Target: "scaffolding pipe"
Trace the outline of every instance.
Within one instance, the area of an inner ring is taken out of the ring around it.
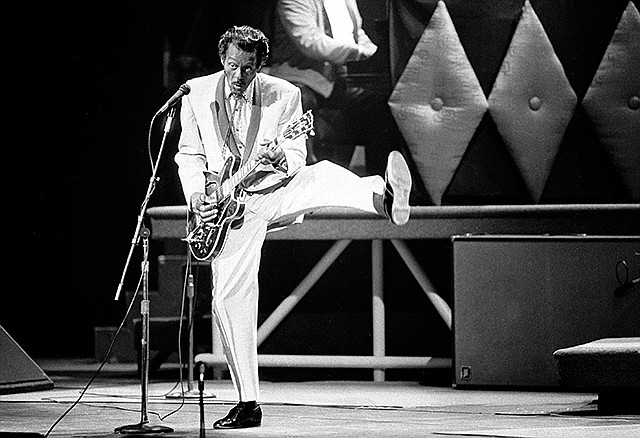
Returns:
[[[277,326],[291,311],[314,285],[351,242],[351,240],[341,240],[334,243],[332,247],[328,250],[290,295],[285,298],[280,304],[259,327],[257,345],[260,346],[265,339],[270,335]]]
[[[445,323],[450,331],[452,328],[452,315],[451,310],[447,303],[435,291],[434,287],[406,245],[404,241],[394,239],[390,240],[405,263],[426,294]]]
[[[385,327],[385,308],[383,288],[384,281],[383,268],[384,270],[383,249],[383,240],[374,240],[371,242],[372,260],[372,308],[373,330],[373,355],[376,357],[384,357],[386,348]],[[385,373],[384,369],[374,369],[373,373],[374,381],[385,381]]]
[[[371,356],[343,356],[321,355],[278,355],[260,354],[257,359],[260,367],[288,367],[311,368],[349,368],[382,369],[396,368],[401,369],[448,369],[452,367],[452,358],[418,357],[386,356],[381,357]],[[196,356],[195,362],[203,362],[209,366],[215,366],[226,365],[225,356],[220,354],[216,355],[209,353],[201,353]]]

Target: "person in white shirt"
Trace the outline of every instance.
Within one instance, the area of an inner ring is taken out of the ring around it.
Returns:
[[[365,146],[367,172],[379,173],[383,170],[387,154],[393,147],[393,120],[387,104],[388,96],[372,87],[354,86],[348,79],[348,64],[366,60],[372,57],[378,49],[362,27],[362,18],[355,0],[277,0],[272,36],[273,55],[265,72],[290,81],[301,89],[303,110],[312,109],[317,116],[316,136],[307,142],[309,163],[326,158],[348,167],[356,144]],[[333,109],[322,114],[318,110],[323,108]]]

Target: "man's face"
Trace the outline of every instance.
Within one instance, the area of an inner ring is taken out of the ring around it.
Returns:
[[[255,77],[259,69],[255,52],[248,52],[244,51],[232,43],[228,48],[226,54],[221,60],[227,81],[232,93],[237,94],[244,93],[247,88]]]

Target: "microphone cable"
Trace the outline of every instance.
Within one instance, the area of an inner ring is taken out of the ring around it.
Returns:
[[[45,434],[45,438],[49,436],[54,429],[80,402],[82,398],[88,390],[110,358],[114,345],[128,318],[138,295],[144,274],[141,274],[134,294],[122,320],[111,341],[104,358],[98,368],[83,389],[78,397],[64,413],[53,423]]]

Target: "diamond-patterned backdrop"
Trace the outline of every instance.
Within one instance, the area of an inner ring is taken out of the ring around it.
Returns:
[[[389,104],[414,166],[421,204],[582,203],[623,203],[640,201],[640,15],[634,1],[596,0],[581,3],[568,0],[511,1],[499,0],[454,1],[392,0],[390,10],[390,37],[391,71],[394,87]]]

